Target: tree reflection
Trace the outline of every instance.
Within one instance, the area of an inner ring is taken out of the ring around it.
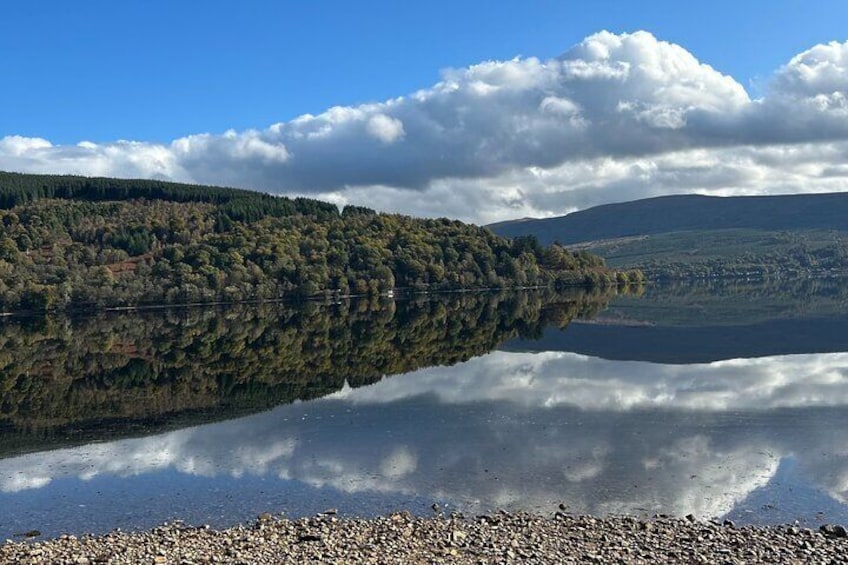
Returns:
[[[255,412],[283,403],[320,397],[349,385],[355,387],[374,383],[383,377],[435,365],[450,365],[486,353],[510,337],[536,337],[548,323],[563,327],[577,316],[591,316],[608,303],[610,293],[575,291],[566,294],[547,291],[511,293],[470,293],[433,296],[398,302],[375,299],[328,304],[239,306],[222,309],[188,309],[102,315],[83,319],[57,318],[5,321],[0,332],[0,450],[31,450],[41,445],[148,432]]]

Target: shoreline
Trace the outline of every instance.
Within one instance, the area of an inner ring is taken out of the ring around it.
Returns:
[[[822,526],[818,531],[794,526],[736,526],[728,521],[722,523],[663,517],[646,520],[628,516],[597,517],[557,513],[552,517],[502,512],[468,518],[457,515],[423,518],[403,512],[372,519],[340,518],[330,511],[312,518],[288,519],[265,513],[252,523],[219,530],[173,522],[145,531],[128,533],[117,531],[101,536],[66,536],[44,541],[7,541],[0,546],[0,563],[68,563],[78,565],[138,563],[171,564],[229,563],[233,564],[300,563],[625,563],[845,563],[848,555],[848,538],[843,526]]]
[[[345,301],[378,299],[383,300],[404,301],[424,297],[461,294],[491,294],[548,290],[557,293],[568,293],[572,291],[619,288],[627,286],[645,286],[650,281],[644,281],[630,285],[620,283],[602,284],[589,284],[582,282],[558,286],[554,284],[541,285],[491,287],[467,287],[448,289],[418,289],[411,287],[399,287],[377,293],[354,293],[338,294],[329,290],[309,296],[292,296],[273,298],[235,300],[231,301],[223,300],[196,301],[167,303],[162,302],[139,303],[132,305],[94,306],[83,304],[48,310],[32,310],[22,309],[6,311],[0,311],[0,317],[30,318],[37,317],[82,317],[100,314],[147,312],[165,310],[186,310],[208,308],[273,305],[303,306],[308,304],[329,305]]]

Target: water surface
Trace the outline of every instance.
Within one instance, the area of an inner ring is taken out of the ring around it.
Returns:
[[[848,417],[848,341],[828,330],[848,322],[844,286],[831,280],[803,285],[721,285],[651,289],[643,296],[559,295],[470,295],[405,302],[251,308],[102,317],[97,320],[6,324],[2,332],[4,389],[0,470],[0,532],[6,536],[37,528],[46,534],[148,527],[173,518],[222,526],[248,520],[265,511],[306,516],[332,507],[347,515],[374,515],[402,509],[430,515],[432,505],[473,514],[502,508],[550,514],[562,503],[575,513],[652,515],[662,513],[761,523],[848,521],[848,440],[843,429]],[[772,327],[797,329],[799,339],[763,340],[760,331]]]

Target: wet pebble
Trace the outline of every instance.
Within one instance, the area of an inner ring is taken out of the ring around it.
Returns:
[[[836,525],[829,524],[820,526],[820,530],[825,536],[835,538],[843,538],[848,537],[848,532],[845,527],[841,525]]]

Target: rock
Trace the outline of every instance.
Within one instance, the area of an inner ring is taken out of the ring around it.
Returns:
[[[840,525],[835,525],[828,524],[820,526],[820,532],[827,537],[834,538],[843,538],[848,537],[848,532],[844,526]]]
[[[402,512],[396,512],[391,514],[389,518],[392,522],[396,522],[401,523],[411,521],[413,518],[411,514],[407,510]]]
[[[467,536],[466,532],[459,530],[453,530],[450,537],[452,543],[460,543],[465,540]]]
[[[258,515],[258,520],[261,522],[266,522],[270,521],[274,518],[273,517],[270,513],[266,512],[262,513]]]

